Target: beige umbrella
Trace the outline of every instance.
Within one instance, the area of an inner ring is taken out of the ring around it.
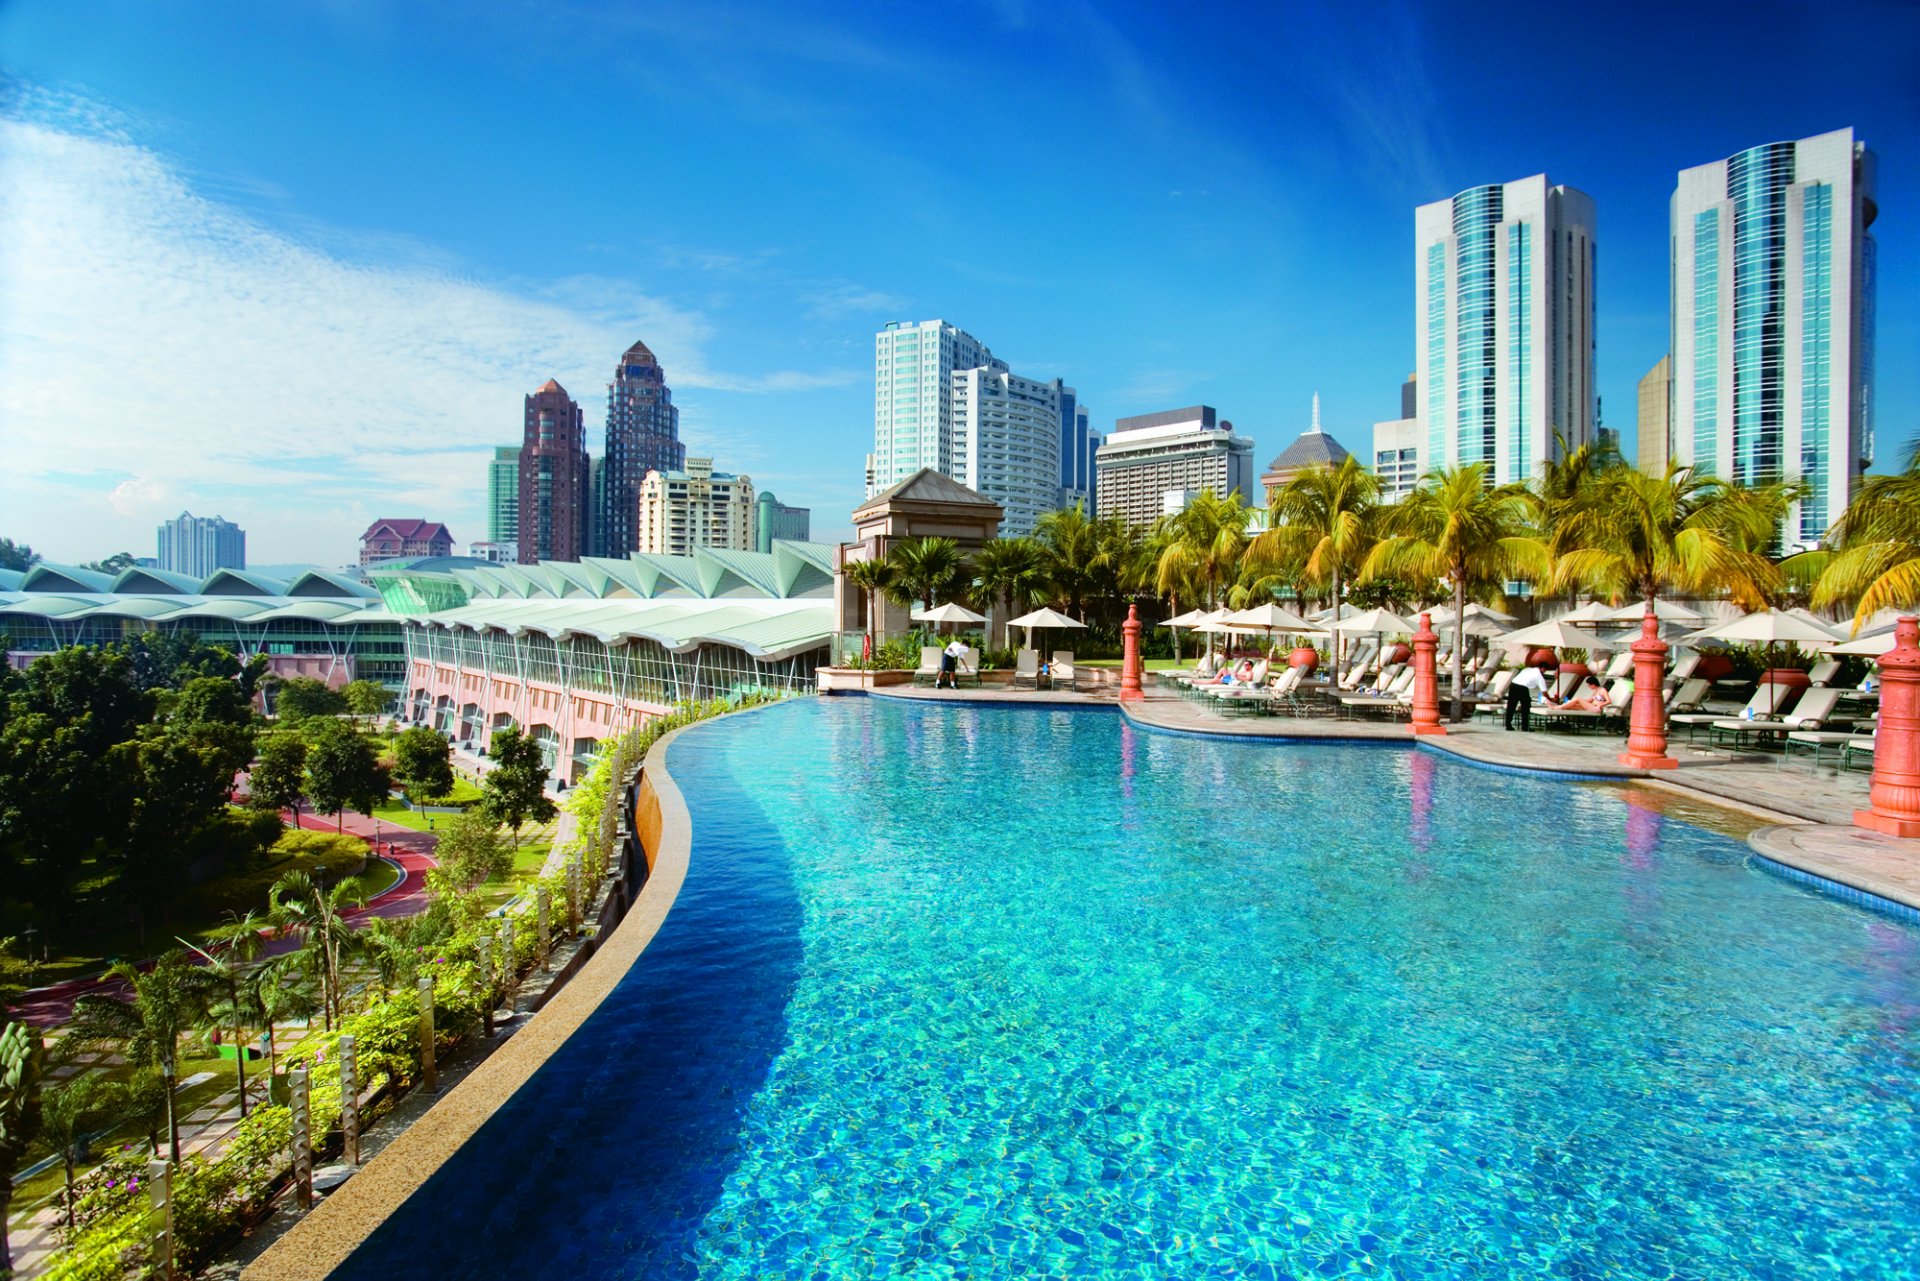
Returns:
[[[1803,616],[1792,611],[1768,609],[1748,614],[1736,619],[1690,633],[1685,639],[1690,643],[1708,640],[1715,640],[1773,645],[1779,643],[1803,643],[1820,647],[1846,639],[1840,630],[1809,615]]]
[[[950,602],[928,610],[914,612],[909,616],[915,621],[928,622],[938,624],[985,623],[985,616],[968,609],[956,603]]]
[[[1008,626],[1019,626],[1027,628],[1027,648],[1033,648],[1033,632],[1035,628],[1051,627],[1070,628],[1085,628],[1084,623],[1049,608],[1043,608],[1010,620]]]
[[[1663,623],[1680,623],[1697,625],[1705,621],[1705,616],[1696,611],[1664,599],[1655,599],[1654,614]],[[1637,622],[1644,616],[1647,608],[1645,601],[1638,601],[1612,611],[1605,616],[1612,621]]]
[[[1556,616],[1553,621],[1570,624],[1597,624],[1614,620],[1619,616],[1613,606],[1597,600]]]
[[[1594,633],[1566,623],[1559,618],[1506,633],[1502,637],[1504,643],[1510,645],[1587,648],[1595,647],[1597,637]]]
[[[1825,648],[1823,652],[1829,655],[1866,656],[1878,659],[1893,649],[1896,641],[1894,632],[1889,630],[1863,636],[1857,639]]]
[[[1381,635],[1403,633],[1412,634],[1417,628],[1417,623],[1383,608],[1376,608],[1344,619],[1332,626],[1333,631],[1345,634],[1377,634]]]

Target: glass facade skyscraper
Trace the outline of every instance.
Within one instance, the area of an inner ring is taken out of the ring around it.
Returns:
[[[1676,456],[1702,473],[1750,484],[1798,476],[1808,489],[1782,529],[1782,547],[1817,545],[1846,504],[1873,452],[1872,393],[1873,327],[1873,154],[1846,129],[1801,140],[1764,144],[1680,173],[1671,206],[1672,262],[1673,445]]]
[[[1528,480],[1544,461],[1591,440],[1595,429],[1594,348],[1595,207],[1588,195],[1537,175],[1514,182],[1478,187],[1416,209],[1417,369],[1415,379],[1419,470],[1484,462],[1494,483]]]
[[[875,394],[875,447],[871,491],[879,492],[927,467],[956,479],[952,394],[954,372],[980,368],[1006,373],[1009,367],[976,338],[941,319],[918,322],[888,322],[876,335]]]
[[[639,547],[638,519],[641,484],[649,471],[675,472],[685,467],[685,449],[678,435],[678,413],[664,379],[664,369],[643,342],[636,342],[624,353],[608,388],[603,490],[596,498],[593,545],[598,555],[623,558]]]
[[[518,543],[518,480],[520,448],[516,446],[496,447],[488,466],[488,511],[487,540],[496,543]]]

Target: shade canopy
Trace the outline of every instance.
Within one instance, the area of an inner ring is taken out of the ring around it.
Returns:
[[[1502,637],[1505,643],[1515,645],[1586,648],[1596,647],[1598,643],[1595,633],[1564,622],[1558,618],[1507,633]]]
[[[1769,609],[1754,613],[1692,633],[1686,638],[1690,643],[1711,640],[1767,644],[1784,643],[1805,643],[1823,646],[1845,639],[1841,631],[1810,616],[1803,617],[1795,612]]]
[[[1593,625],[1615,620],[1619,616],[1617,611],[1609,604],[1596,600],[1557,616],[1553,621],[1569,624],[1586,624]]]
[[[1823,652],[1829,655],[1865,656],[1879,659],[1895,647],[1896,637],[1892,629],[1860,637],[1850,641],[1825,648]]]
[[[925,611],[915,612],[911,616],[914,621],[928,622],[937,624],[960,623],[982,623],[986,621],[984,616],[954,602],[950,602]]]
[[[1510,624],[1518,620],[1513,616],[1477,603],[1468,603],[1463,614],[1470,621],[1477,618]],[[1451,622],[1453,618],[1452,606],[1444,606],[1431,612],[1431,621],[1436,627],[1445,622]]]
[[[1010,620],[1008,625],[1030,628],[1048,627],[1085,628],[1084,623],[1049,608],[1043,608]]]
[[[1385,608],[1377,608],[1348,617],[1333,625],[1332,630],[1345,634],[1363,634],[1414,633],[1417,624]]]
[[[1194,609],[1163,621],[1160,625],[1165,627],[1180,628],[1192,628],[1209,619],[1208,611]]]
[[[1315,626],[1291,611],[1275,603],[1270,602],[1262,605],[1228,614],[1222,621],[1235,627],[1268,631],[1281,631],[1297,633],[1320,632],[1324,629]]]
[[[1656,617],[1663,623],[1677,623],[1697,625],[1705,621],[1705,615],[1686,607],[1664,599],[1656,599],[1653,608]],[[1606,617],[1615,621],[1636,622],[1644,616],[1648,605],[1643,601],[1632,603],[1610,612]]]

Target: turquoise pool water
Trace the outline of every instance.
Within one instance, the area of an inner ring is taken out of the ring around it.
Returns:
[[[691,875],[662,934],[580,1036],[359,1252],[343,1274],[692,1277],[1031,1276],[1917,1278],[1920,1270],[1920,931],[1829,901],[1747,867],[1741,843],[1638,806],[1619,790],[1486,772],[1400,747],[1258,745],[1143,735],[1111,714],[825,698],[694,728],[671,751],[697,830]]]

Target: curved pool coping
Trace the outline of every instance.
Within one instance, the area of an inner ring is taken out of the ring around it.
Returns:
[[[691,824],[683,796],[666,767],[667,751],[687,726],[667,734],[651,748],[643,765],[636,823],[649,857],[650,873],[630,909],[583,966],[536,1015],[352,1177],[324,1199],[243,1271],[243,1281],[318,1281],[339,1267],[557,1053],[624,977],[663,924],[685,880],[691,853]]]

